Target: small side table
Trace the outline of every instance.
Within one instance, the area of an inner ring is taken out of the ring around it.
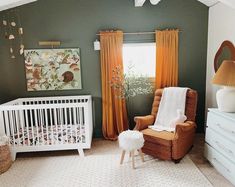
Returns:
[[[135,165],[134,154],[135,150],[139,151],[139,155],[140,155],[143,162],[144,162],[144,159],[143,154],[141,148],[142,148],[144,144],[144,140],[143,135],[141,132],[137,131],[128,130],[121,133],[118,138],[119,142],[119,147],[123,150],[122,152],[120,164],[123,164],[123,162],[125,155],[126,152],[129,152],[131,157],[132,157],[132,165],[133,169],[135,169]]]

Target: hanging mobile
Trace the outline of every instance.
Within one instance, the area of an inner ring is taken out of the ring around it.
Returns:
[[[4,35],[5,39],[8,39],[9,38],[7,30],[7,26],[8,24],[6,19],[4,18],[3,17],[3,22],[2,22],[4,29]]]
[[[9,40],[14,40],[15,38],[15,36],[13,34],[12,26],[13,28],[12,23],[12,21],[11,23],[9,18],[8,22],[11,24],[8,24],[9,29],[10,33],[9,36]],[[8,17],[9,17],[9,16],[8,15]]]
[[[9,34],[10,32],[9,37],[10,51],[10,58],[15,59],[16,58],[14,54],[13,46],[13,42],[15,38],[16,37],[12,34],[13,32],[11,24],[8,24],[9,30]],[[8,23],[10,23],[10,17],[9,19],[10,16],[8,12]]]
[[[15,27],[16,25],[15,21],[12,21],[11,24],[12,27]]]
[[[6,26],[7,26],[7,21],[5,20],[3,20],[3,25]]]
[[[22,43],[20,46],[20,54],[21,56],[24,52],[24,45]]]
[[[20,17],[18,12],[16,11],[15,10],[16,17],[17,15],[18,27],[19,25],[18,31],[20,43],[20,51],[19,49],[20,55],[23,55],[25,47],[23,43],[23,29],[21,23]]]
[[[19,27],[18,30],[19,35],[23,35],[23,28],[21,27]]]
[[[10,47],[10,54],[12,59],[16,59],[15,58],[13,47]]]

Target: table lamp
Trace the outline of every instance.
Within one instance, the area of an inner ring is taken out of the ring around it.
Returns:
[[[225,60],[221,65],[215,75],[212,80],[212,83],[215,84],[224,86],[222,89],[218,90],[216,94],[216,98],[218,106],[218,109],[223,112],[235,112],[235,61],[227,60]]]

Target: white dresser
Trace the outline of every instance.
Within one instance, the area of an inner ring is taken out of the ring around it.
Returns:
[[[209,109],[207,121],[206,135],[205,152],[205,156],[216,169],[225,177],[235,185],[235,113],[227,113],[221,112],[217,109]]]

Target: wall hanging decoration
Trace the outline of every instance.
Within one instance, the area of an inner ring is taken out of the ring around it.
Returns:
[[[235,61],[235,48],[234,44],[230,41],[227,40],[223,42],[217,52],[214,59],[214,66],[215,74],[219,68],[224,60],[231,60]]]
[[[61,90],[80,89],[82,88],[81,81],[81,77],[80,54],[80,48],[75,48],[73,49],[52,49],[26,50],[24,51],[25,59],[25,63],[27,86],[27,90],[30,91],[57,90]]]
[[[15,59],[17,53],[21,55],[23,55],[25,46],[24,47],[23,40],[23,26],[22,28],[19,12],[16,10],[11,10],[6,13],[6,15],[3,15],[2,21],[2,25],[4,33],[4,37],[9,41],[9,47],[10,57],[13,59]]]

